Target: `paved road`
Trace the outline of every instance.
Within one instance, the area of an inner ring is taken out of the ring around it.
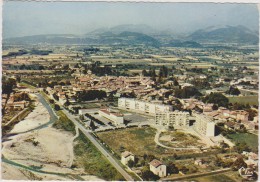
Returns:
[[[74,116],[68,112],[68,111],[63,108],[63,111],[67,116],[82,132],[96,147],[109,161],[122,175],[127,181],[134,181],[134,179],[118,164],[115,160],[110,153],[103,148],[100,143],[98,143],[96,139],[90,134],[88,130],[79,123],[75,118],[75,116]]]
[[[222,169],[214,171],[202,173],[198,173],[187,175],[176,177],[168,177],[167,179],[167,177],[162,179],[162,181],[185,181],[187,179],[199,177],[213,175],[227,172],[233,170],[230,168],[225,168],[223,169]]]
[[[256,90],[243,89],[241,88],[242,89],[238,89],[240,90],[250,92],[259,94],[258,93],[258,91]]]
[[[181,150],[200,150],[200,148],[196,147],[171,147],[164,145],[161,143],[160,144],[159,138],[162,131],[161,130],[157,130],[157,132],[154,139],[155,143],[160,146],[164,148],[170,149]]]

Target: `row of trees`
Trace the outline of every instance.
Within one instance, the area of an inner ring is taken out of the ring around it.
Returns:
[[[224,94],[218,93],[210,93],[210,94],[206,96],[201,100],[205,103],[211,103],[215,104],[219,107],[228,107],[229,102],[228,98],[223,95]]]
[[[101,90],[89,90],[87,91],[85,90],[81,92],[77,92],[76,97],[77,101],[81,102],[82,101],[88,101],[92,100],[99,99],[99,100],[107,97],[106,92]]]
[[[232,95],[237,95],[241,94],[240,90],[237,88],[232,86],[229,88],[230,89],[226,91],[227,94]]]
[[[94,117],[87,113],[84,115],[89,118],[91,121],[91,122],[94,121],[100,125],[106,125],[104,123]],[[94,124],[93,122],[92,124]],[[92,126],[91,125],[91,127],[92,127]]]
[[[165,78],[168,77],[169,73],[173,71],[175,68],[173,65],[172,69],[167,68],[169,67],[163,66],[159,68],[159,74],[157,75],[155,71],[155,68],[150,68],[148,72],[145,68],[142,72],[142,75],[145,76],[149,76],[153,78],[157,77],[156,76]]]

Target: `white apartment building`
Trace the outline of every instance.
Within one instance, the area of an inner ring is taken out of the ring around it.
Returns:
[[[118,101],[118,107],[122,109],[126,109],[136,111],[134,112],[145,113],[156,116],[156,113],[163,112],[173,111],[172,106],[168,105],[153,103],[148,102],[144,101],[140,101],[135,99],[129,98],[119,98]]]
[[[191,120],[195,120],[193,128],[199,133],[205,136],[212,137],[210,136],[215,136],[215,123],[213,122],[213,118],[210,117],[202,114],[195,114],[194,116],[190,116],[188,112],[179,111],[175,111],[173,112],[168,112],[160,113],[156,113],[155,120],[156,124],[159,125],[168,127],[171,126],[175,128],[176,129],[180,129],[189,128],[187,127],[191,126]]]
[[[189,113],[187,112],[175,111],[173,112],[168,112],[160,113],[156,113],[155,120],[156,124],[170,127],[168,126],[173,126],[175,128],[182,128],[189,127],[190,123]]]
[[[211,120],[214,120],[210,117],[202,114],[195,114],[196,121],[194,125],[194,129],[199,133],[206,136],[211,137],[211,136],[215,136],[215,123]]]
[[[124,119],[123,114],[114,112],[109,111],[111,110],[104,109],[100,109],[99,112],[99,116],[104,117],[114,122],[115,126],[116,125],[124,124]]]

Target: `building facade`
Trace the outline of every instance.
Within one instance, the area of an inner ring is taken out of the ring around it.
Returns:
[[[156,125],[164,126],[169,127],[173,127],[176,129],[184,129],[189,127],[193,124],[193,128],[199,133],[205,136],[212,137],[210,136],[215,136],[215,124],[212,117],[207,116],[203,114],[195,114],[194,116],[190,116],[189,112],[177,111],[173,111],[175,112],[164,112],[156,113],[155,117],[155,121]],[[192,120],[194,120],[194,123],[192,123]]]
[[[107,109],[100,109],[99,112],[99,116],[104,117],[114,122],[115,126],[116,125],[124,124],[124,119],[123,114],[115,112],[113,112]]]
[[[214,136],[215,136],[215,123],[214,123],[212,118],[208,116],[201,114],[195,114],[195,116],[196,120],[194,124],[194,128],[197,132],[201,134],[209,137]]]
[[[130,160],[134,161],[135,160],[134,156],[131,152],[127,151],[126,151],[122,153],[121,156],[121,162],[123,165],[127,165]]]
[[[148,102],[144,101],[140,101],[135,99],[129,98],[119,98],[118,101],[118,107],[122,109],[132,110],[136,112],[143,113],[145,113],[156,116],[156,113],[163,112],[173,111],[172,106],[168,105],[153,103]]]
[[[150,162],[150,171],[154,173],[154,174],[160,176],[158,177],[163,177],[167,176],[166,165],[165,165],[160,161],[156,159],[154,159],[154,160]]]
[[[176,111],[172,112],[156,113],[155,120],[155,121],[157,125],[168,126],[168,127],[171,126],[177,128],[182,128],[189,127],[190,125],[189,113],[187,112]]]

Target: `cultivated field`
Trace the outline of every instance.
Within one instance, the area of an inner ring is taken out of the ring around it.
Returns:
[[[245,104],[254,105],[258,105],[258,96],[254,95],[252,96],[240,96],[228,97],[229,101],[229,102],[233,104],[234,103]]]
[[[247,133],[236,133],[234,134],[228,134],[228,137],[230,137],[232,141],[241,143],[244,142],[252,149],[255,151],[258,149],[258,136],[253,134]]]

